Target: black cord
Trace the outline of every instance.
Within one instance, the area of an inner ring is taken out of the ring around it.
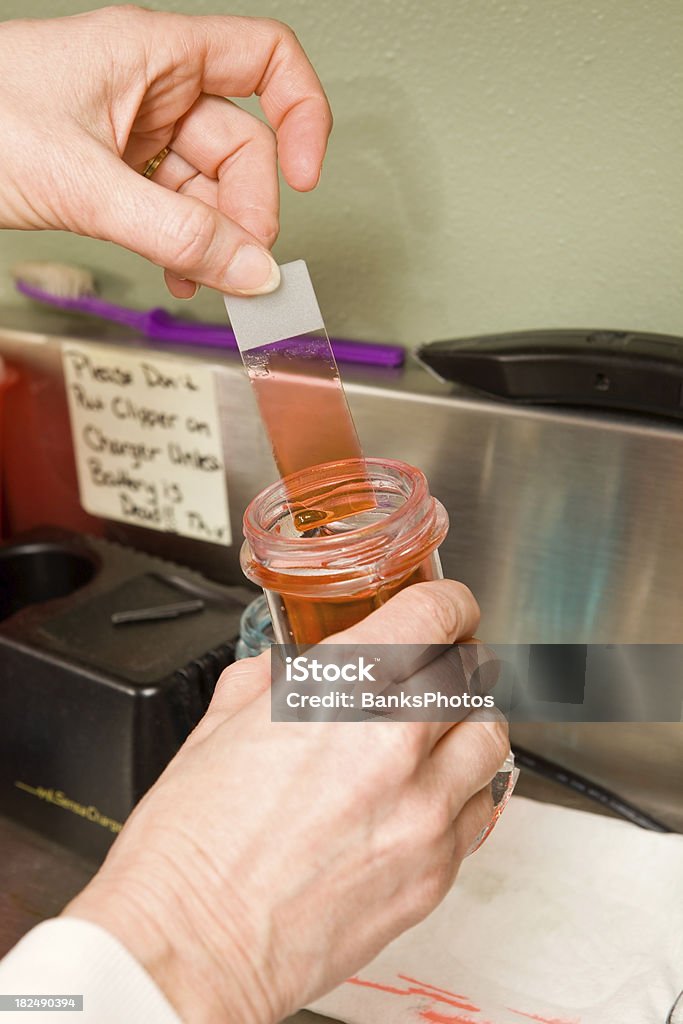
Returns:
[[[679,1008],[683,1013],[683,990],[678,996],[667,1017],[665,1024],[675,1024],[674,1015]],[[680,1022],[683,1018],[677,1015],[677,1020]]]
[[[621,817],[645,829],[662,833],[670,833],[674,831],[663,823],[637,808],[606,788],[570,770],[555,762],[540,756],[520,746],[513,745],[512,749],[518,766],[526,767],[537,774],[567,787],[608,808]]]

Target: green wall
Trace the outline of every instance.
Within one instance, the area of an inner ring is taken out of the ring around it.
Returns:
[[[225,3],[153,1],[146,6],[200,13],[239,13],[277,17],[292,24],[317,68],[330,97],[336,121],[327,163],[317,192],[307,196],[284,192],[281,238],[275,250],[279,261],[303,257],[309,262],[330,332],[408,343],[462,334],[537,326],[590,325],[683,332],[683,5],[680,0],[413,0],[246,0],[234,8]],[[11,233],[0,236],[1,301],[16,301],[6,269],[18,258],[49,258],[81,263],[94,267],[106,297],[142,307],[162,304],[205,318],[222,318],[220,297],[204,292],[190,305],[170,301],[158,270],[132,255],[107,244],[60,235]],[[56,15],[86,10],[94,4],[72,0],[2,0],[3,17]]]

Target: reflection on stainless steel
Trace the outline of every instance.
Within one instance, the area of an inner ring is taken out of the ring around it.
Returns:
[[[483,610],[481,634],[497,642],[680,642],[683,638],[683,547],[676,542],[683,514],[683,429],[585,415],[544,412],[431,394],[418,396],[350,388],[350,401],[366,448],[417,462],[427,472],[432,490],[447,507],[452,530],[441,550],[445,573],[463,579],[476,594]]]
[[[570,645],[564,644],[530,645],[487,644],[475,646],[476,650],[486,649],[498,663],[498,678],[495,688],[496,706],[514,723],[600,722],[615,723],[639,722],[645,725],[656,723],[681,723],[683,714],[683,644]]]

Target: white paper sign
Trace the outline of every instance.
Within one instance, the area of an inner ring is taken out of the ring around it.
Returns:
[[[144,352],[69,342],[61,348],[82,507],[95,516],[229,546],[231,534],[218,414],[211,368],[196,362]]]

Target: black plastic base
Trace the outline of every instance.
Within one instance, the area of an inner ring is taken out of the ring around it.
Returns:
[[[89,857],[101,860],[134,805],[159,775],[206,709],[220,672],[233,661],[240,614],[250,594],[243,588],[218,588],[197,575],[156,558],[111,543],[48,529],[33,532],[0,548],[0,810]],[[177,619],[115,626],[110,619],[114,612],[187,601],[181,580],[205,598],[203,610]]]

